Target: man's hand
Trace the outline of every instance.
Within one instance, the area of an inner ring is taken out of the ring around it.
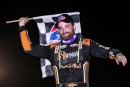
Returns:
[[[28,17],[22,17],[20,18],[19,19],[19,26],[25,26],[28,21],[29,21]]]
[[[119,54],[116,54],[116,60],[115,60],[118,65],[119,65],[119,62],[122,62],[123,66],[125,66],[127,62],[127,60],[125,56],[121,53],[117,53]]]

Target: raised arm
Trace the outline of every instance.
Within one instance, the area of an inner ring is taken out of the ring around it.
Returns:
[[[26,25],[27,22],[29,22],[28,17],[22,17],[18,20],[20,20],[19,23],[19,29],[21,41],[24,51],[29,54],[39,57],[48,58],[49,60],[50,56],[50,52],[51,54],[50,47],[48,46],[42,46],[38,44],[37,45],[33,45],[28,35],[28,32],[25,25]]]

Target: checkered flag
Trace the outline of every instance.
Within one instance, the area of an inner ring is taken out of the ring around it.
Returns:
[[[58,16],[62,14],[67,14],[71,16],[74,20],[76,26],[76,30],[75,33],[79,36],[81,36],[81,32],[80,19],[79,14],[81,13],[77,12],[70,12],[68,13],[64,13],[49,15],[34,17],[32,18],[36,21],[37,25],[37,26],[39,30],[39,39],[40,45],[47,46],[54,42],[59,42],[61,39],[58,33],[57,28],[54,27],[56,26],[54,26],[56,22],[57,20],[58,22]],[[53,70],[52,70],[50,61],[44,58],[40,58],[41,68],[42,74],[42,78],[49,77],[47,76],[52,76],[54,75]]]

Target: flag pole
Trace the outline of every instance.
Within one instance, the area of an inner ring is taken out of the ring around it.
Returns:
[[[14,20],[10,21],[6,21],[6,24],[9,23],[19,22],[19,20]],[[29,18],[29,20],[33,20],[33,18]]]
[[[58,14],[48,15],[40,16],[29,18],[29,20],[37,19],[41,18],[54,17],[61,15],[60,14],[64,14],[62,13],[58,13]],[[80,12],[65,12],[67,13],[63,13],[66,14],[72,15],[75,14],[80,14]],[[8,23],[19,22],[19,20],[14,20],[10,21],[6,21],[6,23]]]

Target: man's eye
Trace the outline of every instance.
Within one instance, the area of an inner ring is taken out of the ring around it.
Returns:
[[[62,29],[60,26],[58,29]]]
[[[66,25],[66,27],[69,27],[69,25]]]

